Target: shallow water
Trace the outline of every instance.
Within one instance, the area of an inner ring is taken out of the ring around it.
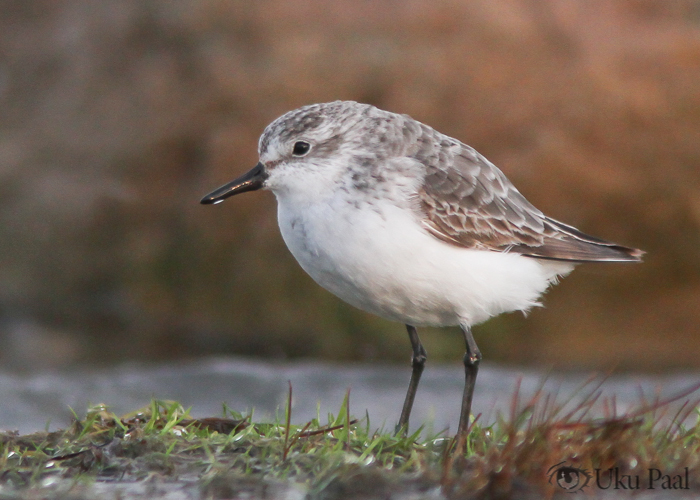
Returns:
[[[350,389],[350,411],[357,417],[369,416],[372,427],[393,428],[398,418],[410,374],[410,366],[372,364],[338,365],[316,362],[274,362],[237,358],[219,358],[192,362],[151,365],[130,364],[99,370],[91,369],[18,375],[0,372],[0,429],[27,433],[44,429],[48,424],[51,430],[69,425],[72,408],[82,417],[89,404],[106,403],[119,415],[147,405],[152,397],[176,400],[191,408],[193,417],[220,416],[223,402],[236,411],[246,412],[254,407],[256,420],[271,419],[284,407],[290,380],[293,387],[293,423],[304,423],[316,416],[318,406],[321,416],[338,411],[346,391]],[[568,409],[577,404],[595,385],[591,384],[580,390],[592,373],[564,373],[517,369],[484,363],[479,373],[473,407],[483,422],[492,422],[500,411],[508,415],[518,384],[521,401],[530,399],[542,385],[546,394],[556,394],[559,403],[571,398]],[[429,365],[425,369],[414,407],[411,422],[413,429],[422,424],[433,430],[456,429],[463,386],[463,371],[459,365]],[[607,378],[600,388],[602,396],[589,415],[603,417],[606,411],[603,400],[614,401],[619,415],[639,405],[641,394],[648,400],[664,399],[700,382],[700,373],[667,375],[614,375]]]

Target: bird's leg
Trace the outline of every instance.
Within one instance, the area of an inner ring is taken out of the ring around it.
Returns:
[[[397,433],[402,431],[407,432],[409,419],[418,386],[424,367],[427,357],[427,353],[421,343],[417,332],[416,328],[410,325],[406,325],[407,330],[412,347],[413,352],[412,359],[412,373],[408,389],[399,422],[396,429]]]
[[[465,384],[463,396],[457,438],[458,447],[464,444],[469,426],[469,420],[473,395],[479,364],[482,356],[473,337],[469,327],[461,326],[466,342],[466,352],[463,360],[465,368]]]

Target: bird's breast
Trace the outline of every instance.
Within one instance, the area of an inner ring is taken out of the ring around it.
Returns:
[[[440,326],[478,323],[503,312],[528,309],[537,303],[537,298],[560,272],[543,265],[535,259],[513,254],[462,248],[438,240],[425,231],[416,213],[397,205],[364,199],[345,200],[339,197],[319,203],[292,203],[278,195],[278,218],[282,235],[288,247],[303,269],[321,286],[352,305],[385,318],[417,326],[426,325]]]
[[[396,207],[377,204],[340,201],[315,205],[300,206],[279,200],[278,219],[284,241],[301,266],[318,284],[353,306],[391,320],[414,324],[456,324],[458,320],[454,308],[447,297],[443,295],[423,276],[427,262],[418,265],[419,252],[411,237],[411,232],[423,231],[412,215]]]

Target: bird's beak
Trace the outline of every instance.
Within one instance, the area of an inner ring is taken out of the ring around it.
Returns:
[[[244,192],[257,190],[263,187],[264,182],[268,176],[263,163],[258,163],[254,168],[231,182],[222,186],[204,197],[201,201],[202,204],[217,204],[222,202],[229,197]]]

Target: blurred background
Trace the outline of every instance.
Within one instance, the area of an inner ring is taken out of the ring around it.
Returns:
[[[277,229],[274,198],[269,191],[244,195],[212,208],[199,205],[200,197],[255,165],[258,135],[273,118],[302,105],[339,99],[357,100],[409,115],[475,147],[503,170],[526,197],[547,214],[597,236],[648,251],[643,265],[583,265],[544,297],[544,305],[525,318],[518,314],[501,316],[475,329],[475,336],[487,360],[524,366],[662,371],[700,366],[700,0],[592,0],[577,3],[562,0],[360,1],[285,0],[243,1],[205,0],[5,0],[0,6],[0,366],[10,370],[33,370],[136,360],[166,360],[232,354],[266,357],[409,363],[410,349],[404,327],[355,310],[318,287],[301,270],[286,249]],[[421,330],[431,361],[460,362],[464,347],[457,330]]]

